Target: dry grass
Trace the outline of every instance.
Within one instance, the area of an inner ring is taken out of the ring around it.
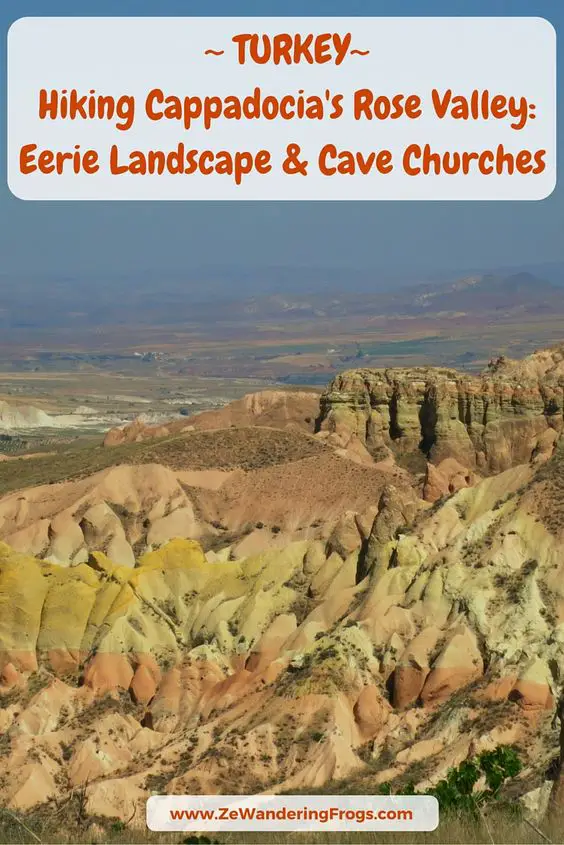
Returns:
[[[479,843],[494,845],[532,845],[545,841],[535,827],[554,845],[564,842],[564,819],[547,819],[533,827],[521,819],[514,819],[493,810],[481,824],[468,817],[444,818],[436,831],[425,833],[330,833],[210,833],[198,835],[187,833],[165,834],[127,827],[107,820],[93,819],[79,825],[65,823],[40,811],[15,817],[0,809],[0,842],[6,845],[41,842],[56,845],[91,843],[105,843],[115,845],[154,843],[158,845],[189,843],[196,845],[208,845],[213,842],[222,845],[260,845],[335,845],[339,843],[365,845],[402,845],[409,843],[416,845],[472,845]]]
[[[321,454],[327,448],[311,436],[299,431],[280,430],[266,427],[247,427],[194,432],[169,440],[164,441],[157,445],[145,444],[142,456],[142,462],[155,462],[162,463],[173,469],[206,469],[211,468],[230,469],[241,468],[249,470],[288,463]]]
[[[16,460],[0,463],[0,495],[23,488],[81,478],[115,465],[158,463],[176,470],[186,469],[199,470],[211,468],[229,469],[242,468],[247,470],[283,464],[322,453],[327,449],[312,437],[302,432],[260,428],[236,428],[184,433],[178,436],[143,443],[104,448],[100,445],[76,446],[29,460]]]

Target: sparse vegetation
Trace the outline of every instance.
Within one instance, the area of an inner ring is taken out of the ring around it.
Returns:
[[[144,786],[150,792],[156,794],[160,794],[164,793],[167,784],[170,778],[170,775],[165,773],[161,773],[157,774],[151,774],[147,776]]]
[[[476,758],[463,761],[458,767],[451,768],[446,777],[435,786],[423,793],[418,793],[413,782],[403,787],[401,794],[420,794],[433,795],[438,799],[441,812],[446,814],[465,813],[472,817],[479,817],[482,806],[500,800],[501,789],[508,780],[515,777],[520,773],[522,766],[517,752],[513,747],[501,746],[491,751],[484,751]],[[392,783],[382,784],[380,794],[392,794],[393,790]],[[482,778],[485,782],[484,788],[476,790],[476,786]]]
[[[107,448],[97,445],[78,443],[30,460],[15,460],[0,463],[0,495],[15,490],[42,484],[51,484],[66,480],[78,479],[115,465],[159,463],[172,469],[190,469],[199,470],[211,468],[228,469],[242,468],[247,470],[287,463],[320,454],[327,448],[306,433],[265,428],[248,429],[227,429],[186,432],[175,436]],[[132,517],[125,507],[113,504],[112,509],[122,520]]]

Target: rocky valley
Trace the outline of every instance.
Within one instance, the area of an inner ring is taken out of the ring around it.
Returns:
[[[353,369],[339,374],[322,394],[307,390],[258,392],[217,410],[152,426],[139,420],[109,431],[103,444],[0,463],[0,803],[15,812],[73,813],[78,799],[87,825],[115,820],[142,827],[146,797],[156,793],[329,792],[376,793],[383,787],[428,789],[464,760],[501,745],[517,747],[523,766],[507,793],[535,823],[564,807],[562,720],[564,696],[564,345],[519,360],[497,359],[476,376],[448,368]]]

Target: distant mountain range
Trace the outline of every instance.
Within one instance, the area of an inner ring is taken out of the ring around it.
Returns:
[[[420,316],[454,314],[475,315],[518,312],[530,315],[564,313],[564,289],[556,286],[531,274],[523,272],[506,276],[500,275],[474,275],[444,283],[429,283],[383,291],[357,291],[353,288],[345,292],[321,292],[313,294],[277,294],[252,297],[229,303],[229,320],[294,320],[341,319],[345,317],[396,316]],[[195,311],[204,322],[212,313],[209,305],[200,303]],[[216,320],[221,312],[221,303],[213,303],[213,313]]]
[[[225,321],[241,324],[281,319],[285,321],[353,317],[458,313],[471,315],[518,311],[528,314],[564,313],[564,265],[547,265],[547,275],[528,271],[478,273],[415,284],[397,284],[368,272],[297,269],[276,269],[242,274],[237,271],[191,271],[173,276],[149,274],[139,279],[85,280],[67,278],[45,279],[26,278],[15,280],[0,277],[0,329],[89,328],[100,326],[185,325],[207,325]]]

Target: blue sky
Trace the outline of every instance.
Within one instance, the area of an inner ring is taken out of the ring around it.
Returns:
[[[4,171],[0,191],[0,274],[33,275],[38,277],[75,276],[78,284],[98,276],[135,275],[146,270],[177,274],[185,268],[222,264],[245,270],[271,266],[351,267],[374,270],[375,283],[383,283],[398,270],[424,275],[435,270],[514,265],[564,260],[564,190],[562,179],[551,197],[541,202],[521,203],[119,203],[28,203],[13,198],[7,189]],[[24,15],[72,15],[79,8],[82,15],[266,15],[541,15],[552,21],[560,38],[564,30],[564,0],[469,0],[390,2],[352,0],[264,2],[204,0],[193,2],[174,0],[81,0],[1,0],[0,15],[5,53],[5,32],[13,20]],[[1,138],[5,138],[5,78],[2,74]],[[558,75],[559,86],[564,89],[560,63]],[[221,243],[220,256],[212,244]]]

